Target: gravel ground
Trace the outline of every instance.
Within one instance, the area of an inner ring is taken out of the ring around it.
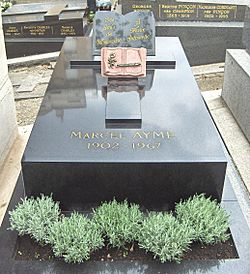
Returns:
[[[9,70],[10,79],[11,79],[14,89],[18,125],[21,126],[29,125],[34,123],[44,94],[46,90],[49,80],[54,68],[55,64],[54,62],[28,67],[23,67],[13,68]],[[222,88],[223,82],[223,75],[222,71],[217,73],[202,74],[195,77],[198,85],[201,91],[213,90],[217,90]],[[18,92],[18,88],[20,90],[20,85],[24,85],[24,91],[26,87],[28,90],[31,85],[36,85],[32,91],[24,92]]]
[[[195,77],[199,87],[201,91],[215,90],[222,89],[224,77],[224,73],[211,73],[213,74],[208,74],[204,75],[204,74],[197,77]]]
[[[49,64],[44,64],[28,67],[22,67],[14,68],[9,70],[9,75],[13,85],[14,91],[15,100],[16,104],[17,120],[19,126],[24,126],[29,125],[34,123],[42,101],[45,92],[51,75],[52,74],[55,63],[47,63]],[[22,84],[28,86],[26,85],[30,82],[32,85],[35,81],[36,85],[31,93],[29,90],[28,92],[18,92],[18,90]]]
[[[30,99],[20,100],[16,101],[16,105],[17,119],[18,126],[22,126],[29,125],[34,123],[43,98],[33,98],[35,99]]]

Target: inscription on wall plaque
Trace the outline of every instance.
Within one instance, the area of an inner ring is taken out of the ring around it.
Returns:
[[[147,49],[147,55],[154,55],[155,43],[155,23],[154,16],[152,12],[134,12],[127,14],[124,16],[114,12],[97,12],[95,16],[94,24],[93,45],[93,53],[97,55],[100,54],[101,47],[143,47]]]
[[[4,26],[3,28],[5,37],[18,37],[22,36],[22,30],[21,26],[17,25],[7,25],[9,26]]]
[[[37,38],[41,37],[46,38],[62,37],[71,36],[80,36],[84,34],[82,23],[81,21],[77,21],[75,22],[62,22],[54,24],[45,23],[41,22],[25,24],[5,24],[3,27],[4,34],[6,38]]]
[[[4,34],[6,38],[29,38],[33,39],[50,38],[64,38],[67,36],[81,36],[85,34],[87,28],[85,15],[86,13],[86,4],[81,4],[80,6],[76,3],[71,6],[67,4],[51,4],[37,3],[35,4],[14,5],[2,14],[3,28]]]
[[[48,36],[52,35],[53,31],[53,27],[48,25],[43,25],[35,24],[33,25],[24,25],[22,28],[23,31],[22,32],[25,37],[31,37],[40,36],[44,37],[44,36],[48,37]]]
[[[218,0],[218,4],[212,3],[181,2],[179,2],[172,0],[145,1],[139,0],[122,0],[122,10],[123,14],[133,11],[140,11],[145,10],[154,12],[154,14],[157,20],[178,21],[244,21],[245,6],[240,5],[224,4],[220,4]]]

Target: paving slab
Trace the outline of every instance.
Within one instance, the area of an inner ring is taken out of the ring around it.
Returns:
[[[18,129],[18,134],[16,139],[7,158],[6,157],[5,163],[3,167],[0,171],[0,226],[1,224],[8,205],[17,181],[21,168],[21,158],[30,134],[33,125],[30,126],[20,127]]]
[[[207,104],[211,114],[224,141],[234,162],[241,177],[244,182],[249,193],[250,193],[250,144],[231,113],[221,96],[221,90],[213,91],[201,92]]]

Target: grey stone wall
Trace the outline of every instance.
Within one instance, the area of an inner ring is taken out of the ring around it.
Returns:
[[[16,114],[14,98],[13,89],[12,85],[8,76],[8,71],[6,55],[5,48],[3,32],[2,27],[2,22],[1,11],[0,14],[0,72],[1,70],[0,77],[0,170],[3,165],[5,159],[15,139],[17,132]]]
[[[223,89],[222,93],[222,97],[228,106],[245,135],[250,143],[250,56],[246,50],[234,49],[230,49],[232,50],[227,50],[226,57],[225,69]]]

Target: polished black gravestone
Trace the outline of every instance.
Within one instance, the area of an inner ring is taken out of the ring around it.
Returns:
[[[106,99],[105,120],[105,128],[141,128],[142,119],[141,106],[141,95],[144,90],[144,87],[140,90],[137,79],[123,79],[119,80],[116,79],[112,80],[108,80],[107,87],[104,91],[106,95]],[[126,104],[126,107],[123,105]]]
[[[156,38],[156,56],[147,56],[147,77],[138,79],[137,89],[140,93],[140,102],[141,124],[136,129],[131,121],[119,128],[111,125],[107,126],[106,111],[112,99],[107,93],[110,87],[107,79],[100,76],[100,66],[80,66],[78,59],[100,64],[100,56],[92,56],[92,38],[67,38],[54,71],[22,160],[22,166],[25,191],[27,196],[53,193],[53,197],[60,202],[63,210],[81,209],[115,197],[119,200],[127,200],[138,203],[147,208],[170,208],[182,198],[187,198],[196,193],[204,192],[220,201],[225,177],[226,161],[219,139],[218,134],[208,113],[178,38]],[[122,114],[128,114],[132,107],[125,101],[120,106]],[[164,59],[170,63],[176,63],[175,67],[164,66]],[[117,100],[120,94],[115,94]]]
[[[77,2],[69,3],[52,2],[50,3],[45,3],[14,5],[2,14],[3,30],[5,38],[6,48],[8,58],[18,57],[28,55],[57,51],[61,49],[65,37],[70,36],[84,36],[88,29],[87,24],[86,13],[87,5],[82,3]]]
[[[242,35],[243,31],[245,8],[246,10],[245,1],[238,0],[232,1],[222,0],[212,1],[206,0],[186,1],[164,0],[149,1],[139,0],[120,0],[122,7],[122,13],[125,14],[132,11],[153,11],[156,19],[156,36],[168,37],[179,36],[190,64],[191,66],[220,62],[225,62],[226,49],[240,48],[244,48],[242,41]]]
[[[155,22],[153,13],[145,11],[141,12],[132,12],[124,16],[119,14],[115,12],[104,11],[100,11],[95,14],[93,30],[94,28],[93,37],[93,51],[95,55],[100,55],[100,51],[102,47],[143,47],[147,49],[147,55],[155,55],[155,47],[154,43],[155,33]]]

